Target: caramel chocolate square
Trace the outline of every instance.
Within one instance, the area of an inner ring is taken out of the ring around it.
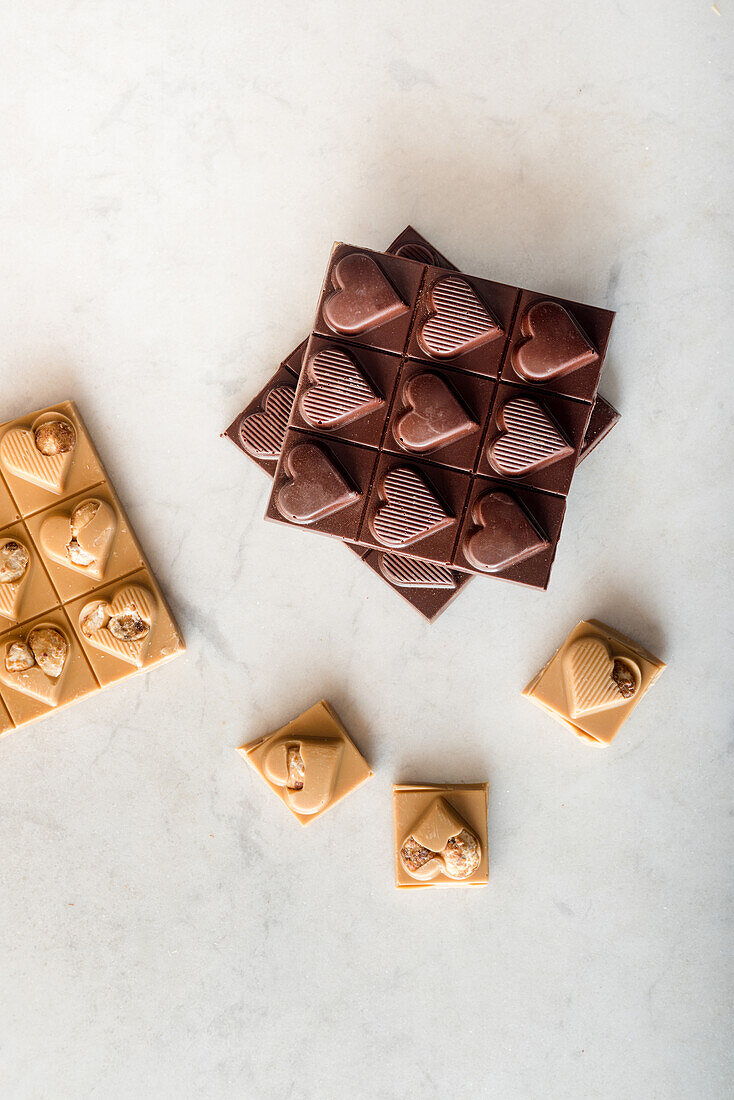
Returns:
[[[0,528],[13,523],[20,518],[20,514],[11,495],[9,489],[0,475]]]
[[[337,435],[339,439],[377,448],[381,441],[401,362],[398,356],[314,335],[309,342],[303,361],[303,366],[289,425],[306,431]]]
[[[397,785],[393,787],[394,849],[396,886],[402,888],[478,886],[488,884],[488,838],[487,821],[488,783],[475,784]]]
[[[0,631],[8,630],[16,624],[32,619],[57,606],[60,602],[32,540],[23,523],[20,522],[0,530]]]
[[[59,608],[0,635],[0,697],[17,728],[38,718],[59,710],[98,689],[98,685],[64,610]]]
[[[414,308],[418,299],[423,273],[422,266],[405,259],[345,244],[338,243],[333,247],[313,330],[319,335],[335,337],[340,340],[362,344],[380,350],[402,355],[406,346]]]
[[[118,499],[106,484],[101,485],[36,514],[25,521],[37,549],[42,554],[53,583],[64,603],[141,567],[143,563],[142,553]]]
[[[105,687],[121,679],[170,660],[185,649],[183,640],[158,584],[145,568],[104,587],[97,589],[66,605],[66,611],[76,635],[101,686]]]
[[[65,402],[57,406],[37,411],[0,427],[0,469],[22,517],[26,517],[63,499],[102,482],[106,475],[74,402]]]
[[[430,267],[426,271],[407,353],[410,358],[448,366],[496,379],[499,375],[518,297],[520,290],[515,287],[465,275],[456,271]]]
[[[307,825],[374,774],[358,750],[330,704],[323,699],[285,726],[238,749],[303,826]]]
[[[581,621],[571,632],[562,646],[522,693],[577,735],[604,744],[610,743],[642,698],[665,668],[665,664],[630,638],[596,620]]]

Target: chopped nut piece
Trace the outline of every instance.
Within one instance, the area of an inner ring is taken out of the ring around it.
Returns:
[[[96,515],[100,507],[100,502],[96,500],[85,500],[74,509],[71,518],[71,532],[73,539],[77,539],[80,531],[90,523]]]
[[[620,693],[625,699],[629,698],[634,695],[637,689],[637,683],[634,674],[628,665],[622,659],[616,658],[614,662],[612,674],[612,678],[617,685]]]
[[[104,601],[98,601],[85,607],[80,620],[80,628],[86,637],[90,637],[107,624],[108,617],[106,607]]]
[[[288,776],[286,786],[288,789],[299,790],[303,789],[305,776],[305,766],[299,745],[293,745],[287,747],[287,770]]]
[[[400,853],[401,858],[407,870],[411,872],[416,871],[437,854],[420,844],[414,837],[410,836],[404,843]]]
[[[76,438],[74,430],[69,424],[61,421],[50,421],[39,426],[35,434],[35,443],[38,450],[46,456],[53,456],[71,451],[75,447]]]
[[[150,627],[136,612],[129,612],[116,614],[109,619],[108,628],[113,635],[120,640],[127,641],[140,641],[149,633]]]
[[[464,828],[460,833],[449,839],[442,853],[446,874],[453,878],[467,878],[474,872],[480,863],[481,855],[481,849],[477,837]]]
[[[13,642],[7,647],[5,661],[5,666],[8,672],[13,672],[26,671],[35,665],[35,659],[28,645],[23,642]]]
[[[62,671],[68,654],[69,646],[66,640],[59,630],[49,627],[38,627],[31,631],[28,636],[27,641],[38,665],[47,676],[54,679],[58,678]]]
[[[29,553],[25,546],[13,540],[9,540],[0,545],[0,583],[14,582],[20,579],[28,567],[30,560]]]
[[[94,563],[96,560],[93,555],[89,554],[78,542],[75,537],[67,544],[66,549],[67,554],[73,564],[85,568]]]

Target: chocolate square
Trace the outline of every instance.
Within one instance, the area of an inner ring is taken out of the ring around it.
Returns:
[[[367,565],[426,619],[431,623],[442,613],[471,579],[470,575],[433,562],[419,560],[392,552],[369,550],[363,560]]]
[[[297,376],[283,364],[276,373],[225,431],[226,435],[257,464],[272,476],[276,469],[296,392]]]

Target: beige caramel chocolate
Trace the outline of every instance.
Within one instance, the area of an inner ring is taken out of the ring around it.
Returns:
[[[403,888],[438,886],[470,886],[485,885],[488,881],[487,817],[488,784],[431,785],[398,785],[393,787],[394,843],[396,886]]]
[[[142,567],[143,555],[116,496],[109,486],[104,484],[34,515],[27,520],[27,525],[38,551],[42,554],[54,585],[65,602]]]
[[[372,772],[329,703],[323,699],[285,726],[271,734],[241,747],[238,751],[244,756],[303,825],[308,824],[371,776]]]
[[[26,516],[102,482],[104,478],[103,468],[74,404],[67,402],[37,412],[0,426],[0,471],[22,516]]]
[[[0,632],[10,629],[17,623],[31,619],[58,605],[59,599],[30,537],[22,522],[0,531]],[[18,564],[27,559],[27,567],[18,576]]]
[[[581,621],[569,635],[563,645],[522,693],[577,735],[604,744],[611,742],[632,711],[664,669],[664,663],[628,637],[596,620]]]
[[[0,426],[0,735],[49,714],[119,680],[170,660],[186,648],[164,596],[150,570],[121,504],[109,482],[74,403],[68,402]]]

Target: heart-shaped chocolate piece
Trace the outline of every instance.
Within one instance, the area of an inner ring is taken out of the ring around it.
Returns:
[[[156,602],[148,590],[138,585],[123,585],[114,594],[112,601],[92,600],[83,607],[79,615],[79,625],[81,632],[91,646],[107,654],[140,668],[145,661],[150,645],[156,614]]]
[[[623,705],[639,690],[642,680],[640,669],[634,661],[627,657],[615,657],[607,643],[596,635],[588,635],[570,644],[563,655],[562,664],[570,706],[570,716],[574,718]]]
[[[544,300],[533,304],[526,312],[521,321],[521,334],[526,338],[512,349],[512,362],[515,370],[520,377],[531,383],[547,383],[577,370],[598,358],[597,352],[568,311],[559,303]]]
[[[425,352],[435,358],[447,359],[469,351],[493,340],[501,334],[501,329],[473,288],[466,280],[456,275],[450,275],[439,279],[432,285],[428,296],[432,314],[419,328],[418,341]]]
[[[461,439],[477,430],[478,425],[469,415],[446,381],[435,373],[426,372],[413,375],[402,387],[403,402],[411,407],[396,422],[395,435],[399,443],[407,450],[420,453],[433,451]]]
[[[249,453],[261,459],[278,459],[295,396],[295,388],[283,385],[274,387],[266,394],[262,406],[262,411],[252,413],[240,422],[239,433],[242,444]]]
[[[500,409],[497,418],[501,432],[490,444],[487,452],[490,463],[500,473],[506,476],[522,476],[573,454],[573,449],[567,442],[554,422],[540,403],[529,397],[522,396],[509,399]]]
[[[467,879],[475,872],[481,862],[482,852],[478,837],[444,797],[436,797],[402,842],[400,849],[400,859],[405,870],[414,878],[420,881],[432,881],[440,874],[454,880]]]
[[[91,576],[102,581],[117,528],[117,519],[115,511],[106,501],[94,498],[88,498],[77,505],[71,513],[55,513],[44,520],[40,530],[41,547],[48,557],[69,569]]]
[[[342,257],[333,268],[331,276],[335,288],[324,303],[323,312],[326,321],[333,330],[344,335],[356,335],[393,320],[408,311],[408,307],[401,299],[376,261],[364,253],[355,252]]]
[[[30,575],[32,564],[28,548],[15,538],[0,538],[0,615],[12,621],[19,621],[19,610],[24,588]]]
[[[306,385],[299,399],[300,412],[306,422],[316,428],[334,428],[341,427],[365,416],[380,407],[384,403],[362,373],[354,359],[340,348],[327,348],[310,357],[306,369],[312,385]]]
[[[55,707],[59,701],[66,673],[70,663],[70,650],[68,640],[55,624],[42,624],[31,628],[25,635],[13,637],[0,647],[0,682],[25,695],[36,699],[51,707]]]
[[[423,478],[415,470],[399,467],[389,471],[382,480],[380,494],[386,502],[372,516],[369,524],[375,538],[383,545],[393,547],[404,547],[435,533],[452,524],[455,520],[446,511]]]
[[[426,588],[455,589],[457,584],[455,577],[450,569],[437,563],[419,560],[392,553],[381,553],[378,558],[380,571],[387,580],[397,587],[404,588]]]
[[[276,492],[275,503],[278,510],[287,520],[300,524],[309,524],[341,510],[356,502],[361,494],[350,487],[346,480],[321,447],[311,443],[298,444],[289,451],[284,459],[283,468],[290,480]]]
[[[283,789],[285,801],[296,814],[312,815],[325,808],[331,800],[338,775],[345,742],[335,738],[303,738],[296,741],[291,737],[283,736],[272,743],[263,762],[263,772],[267,779],[276,786]]]
[[[548,548],[549,543],[540,536],[515,497],[502,491],[491,491],[478,498],[472,507],[472,519],[477,528],[465,542],[464,552],[468,560],[476,569],[489,573],[499,573]]]
[[[44,454],[36,444],[36,432],[43,424],[39,420],[30,429],[17,427],[7,431],[0,442],[0,463],[7,472],[55,494],[60,494],[65,486],[69,470],[74,458],[74,447],[56,454]],[[58,417],[57,422],[69,428],[63,418]]]

